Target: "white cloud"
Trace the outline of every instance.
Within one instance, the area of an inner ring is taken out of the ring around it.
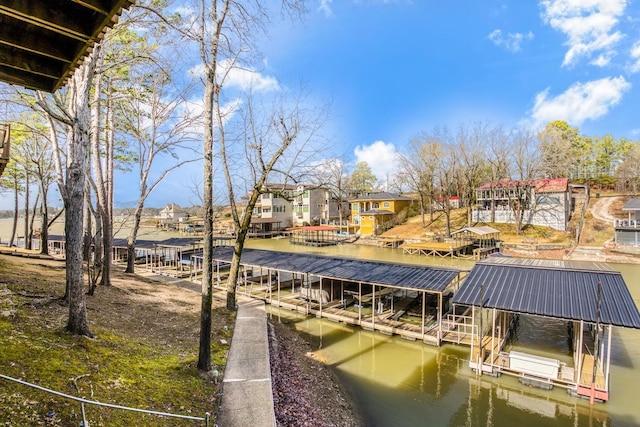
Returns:
[[[378,140],[372,144],[367,146],[357,146],[354,151],[357,161],[366,161],[370,167],[373,173],[381,183],[386,183],[388,178],[397,170],[397,165],[399,161],[399,155],[394,144]]]
[[[487,36],[496,46],[503,47],[512,52],[517,52],[521,50],[521,46],[523,41],[527,40],[531,40],[535,37],[531,31],[525,34],[521,33],[508,33],[505,37],[500,29],[496,29],[491,33]]]
[[[219,63],[218,67],[218,76],[222,76],[226,72],[225,81],[225,87],[234,87],[243,90],[251,89],[254,91],[264,92],[269,91],[276,91],[280,89],[280,85],[276,78],[269,76],[265,76],[256,70],[247,68],[240,68],[236,67],[229,69],[232,61],[226,60]],[[199,64],[189,70],[189,74],[193,76],[204,76],[204,64]]]
[[[632,46],[631,50],[630,55],[633,61],[633,63],[630,69],[631,72],[634,73],[640,71],[640,41],[638,41]]]
[[[333,0],[320,0],[320,4],[318,8],[318,11],[320,11],[324,13],[327,18],[331,17],[333,16],[333,12],[331,8],[331,4]]]
[[[568,48],[562,66],[568,66],[573,64],[582,56],[589,58],[595,52],[604,52],[604,58],[591,63],[600,66],[608,64],[604,59],[612,56],[616,44],[622,39],[623,35],[618,31],[612,32],[618,23],[619,19],[624,13],[626,6],[627,0],[542,0],[540,4],[542,8],[542,20],[553,28],[566,34],[568,38],[566,44]]]
[[[591,64],[596,66],[603,67],[609,64],[611,60],[611,55],[604,54],[600,54],[598,57],[590,62]]]
[[[596,119],[606,114],[610,108],[619,103],[624,92],[630,89],[631,85],[621,76],[617,78],[608,78],[582,83],[575,83],[563,93],[555,97],[550,97],[548,88],[536,95],[535,104],[531,113],[532,119],[540,126],[554,120],[564,120],[575,126],[580,126],[584,121]]]

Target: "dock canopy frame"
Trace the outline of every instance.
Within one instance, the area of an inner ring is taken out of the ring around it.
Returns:
[[[443,292],[460,273],[459,269],[401,264],[397,264],[380,261],[369,261],[347,258],[325,257],[315,255],[252,249],[243,249],[241,263],[277,270],[301,272],[324,277],[344,280],[434,292]],[[214,249],[213,258],[217,260],[230,263],[233,255],[233,247],[219,247]]]
[[[306,315],[313,315],[383,333],[413,340],[419,339],[428,344],[439,345],[444,339],[444,313],[453,292],[459,285],[463,269],[394,263],[263,250],[244,249],[241,260],[241,273],[238,279],[238,292],[255,298],[259,298],[278,307],[295,310]],[[213,257],[218,281],[217,288],[222,286],[221,279],[228,276],[228,268],[233,256],[233,248],[221,247],[214,249]]]
[[[555,386],[563,387],[576,396],[589,398],[592,404],[596,400],[605,401],[609,399],[609,385],[613,326],[640,329],[640,313],[620,273],[605,263],[505,258],[492,258],[476,264],[452,300],[453,304],[471,306],[474,311],[474,325],[477,311],[480,322],[477,336],[473,339],[469,366],[479,372],[486,372],[496,376],[502,373],[516,375],[522,383],[548,388]],[[502,349],[509,335],[513,322],[505,329],[507,317],[515,314],[524,314],[552,318],[567,321],[571,332],[574,368],[556,360],[517,352],[503,353]],[[594,343],[592,351],[584,340],[585,332],[591,332]],[[486,310],[491,313],[491,319],[483,325]],[[540,367],[552,363],[554,368],[547,372]],[[594,328],[586,329],[584,324],[592,324]]]
[[[582,321],[595,324],[597,320],[597,294],[598,282],[602,283],[602,294],[599,320],[601,324],[640,329],[640,314],[621,274],[606,264],[593,262],[561,261],[508,258],[492,258],[478,262],[471,271],[453,299],[453,303],[471,306],[480,306],[481,286],[484,295],[481,307],[567,320]]]

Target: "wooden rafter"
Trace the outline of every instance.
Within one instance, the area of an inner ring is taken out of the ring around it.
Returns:
[[[90,51],[93,45],[101,39],[105,30],[114,25],[123,9],[128,8],[134,0],[0,0],[0,80],[29,88],[53,92],[62,86]]]

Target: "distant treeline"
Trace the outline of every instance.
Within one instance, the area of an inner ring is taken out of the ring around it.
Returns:
[[[160,208],[154,207],[145,207],[143,210],[143,216],[153,216],[151,217],[159,216],[161,211],[164,207]],[[185,211],[191,216],[202,216],[202,206],[193,206],[191,207],[181,208],[181,210]],[[134,208],[122,208],[120,209],[114,209],[114,216],[122,216],[133,215]],[[14,218],[14,210],[0,210],[0,219]],[[58,207],[48,208],[49,218],[52,218],[63,209]],[[19,216],[24,217],[24,209],[19,209]],[[217,212],[222,210],[222,207],[215,207],[213,210]],[[32,211],[28,212],[31,216]]]

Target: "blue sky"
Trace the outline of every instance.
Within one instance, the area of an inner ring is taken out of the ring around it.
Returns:
[[[452,1],[362,0],[316,0],[308,3],[310,9],[303,22],[273,21],[269,38],[260,44],[264,65],[253,73],[273,90],[298,86],[301,81],[316,98],[331,102],[331,116],[325,132],[335,141],[325,157],[341,156],[349,164],[366,159],[381,180],[394,166],[395,151],[402,149],[411,137],[439,126],[454,127],[480,121],[507,128],[526,126],[537,128],[554,119],[566,120],[586,135],[610,135],[640,140],[640,10],[637,0]],[[147,205],[160,207],[171,202],[187,206],[198,202],[186,185],[201,178],[201,167],[192,165],[171,174],[149,199]],[[136,187],[117,183],[116,205],[130,204],[135,198],[128,190]],[[132,177],[118,176],[122,183]]]
[[[356,147],[366,148],[379,141],[399,147],[415,134],[443,125],[454,126],[480,120],[507,127],[522,125],[539,126],[551,120],[564,119],[587,135],[611,133],[617,137],[637,138],[640,130],[638,101],[640,61],[640,15],[636,4],[619,0],[559,1],[528,2],[518,1],[333,1],[321,1],[304,26],[278,29],[264,49],[269,70],[285,82],[303,78],[315,92],[332,97],[334,104],[333,124],[352,156]],[[581,7],[574,4],[587,4],[591,7]]]
[[[586,135],[610,135],[640,140],[640,11],[637,1],[614,0],[494,1],[321,0],[309,3],[310,9],[304,22],[295,24],[274,22],[269,39],[260,45],[265,65],[258,71],[263,78],[275,79],[281,87],[298,85],[302,81],[316,97],[331,101],[331,117],[327,130],[336,143],[326,157],[339,155],[352,164],[360,160],[367,160],[381,180],[393,168],[395,151],[401,151],[411,137],[439,126],[454,127],[480,121],[507,128],[522,126],[538,128],[553,120],[565,120]]]

